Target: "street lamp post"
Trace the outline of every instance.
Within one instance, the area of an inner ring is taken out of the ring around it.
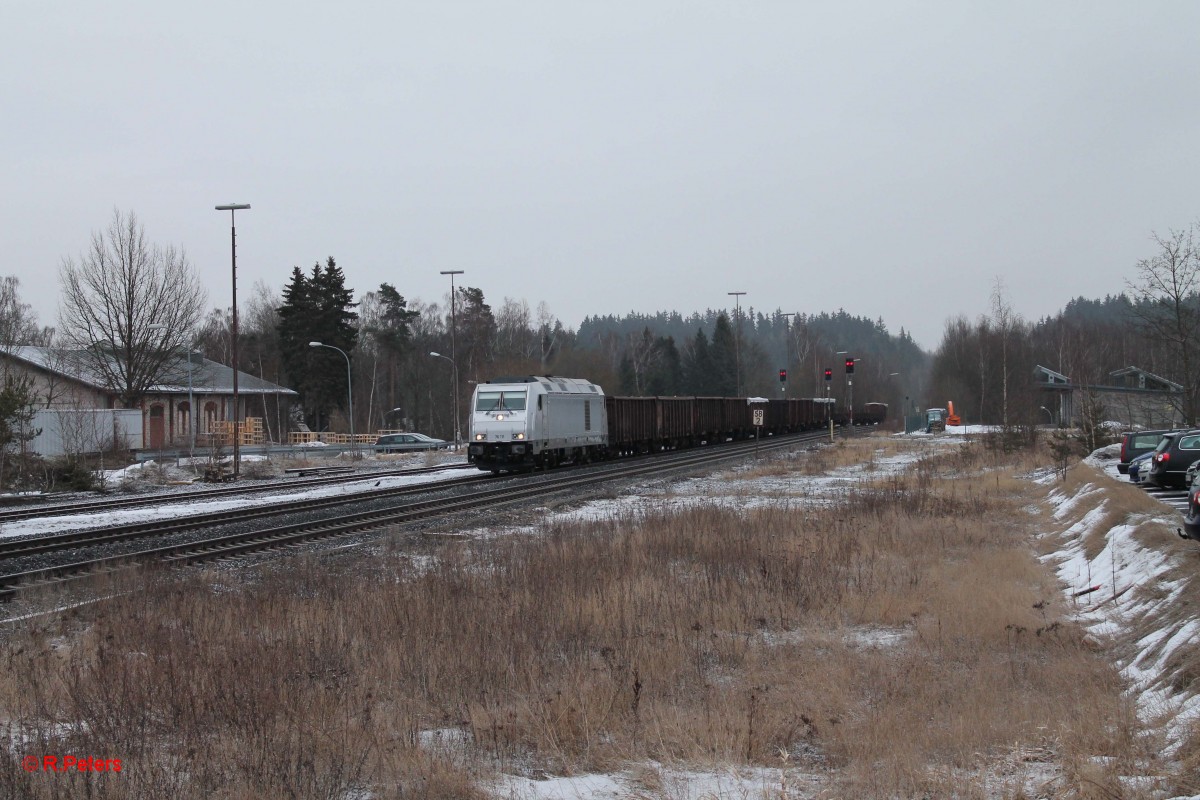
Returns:
[[[727,294],[735,297],[735,360],[736,382],[736,392],[739,397],[743,394],[741,385],[740,366],[740,297],[747,293],[743,291],[727,292]]]
[[[235,215],[237,210],[247,210],[252,207],[248,204],[228,204],[215,206],[216,211],[229,211],[231,215],[231,253],[232,275],[231,352],[233,420],[233,479],[237,480],[239,476],[240,448],[240,437],[238,377],[238,327],[236,261],[236,232]]]
[[[342,354],[346,362],[347,370],[348,404],[350,435],[353,455],[357,455],[357,444],[355,436],[353,404],[352,395],[352,379],[350,359],[344,350],[335,346],[324,344],[320,342],[312,341],[309,346],[315,348],[323,347],[335,350]]]
[[[454,383],[452,392],[453,414],[454,433],[455,441],[455,449],[458,450],[461,440],[459,414],[458,413],[458,374],[456,361],[452,358],[436,352],[430,352],[429,356],[445,359],[451,363],[453,370],[453,379]]]

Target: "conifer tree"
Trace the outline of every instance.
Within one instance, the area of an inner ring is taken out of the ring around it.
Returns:
[[[345,360],[337,353],[325,348],[311,348],[308,343],[315,341],[341,349],[352,359],[357,339],[357,314],[354,310],[353,290],[345,286],[345,275],[330,256],[323,268],[318,261],[308,277],[294,267],[291,282],[284,288],[284,304],[279,309],[279,332],[282,362],[290,384],[300,394],[307,418],[316,426],[318,417],[331,408],[347,408],[348,392]]]
[[[709,343],[703,328],[699,328],[691,343],[691,347],[683,366],[685,392],[693,395],[704,396],[713,395],[711,382],[712,378],[712,363]]]
[[[734,331],[727,316],[723,312],[717,318],[710,349],[712,368],[711,389],[715,395],[732,397],[737,396],[736,356],[735,349],[736,345]]]

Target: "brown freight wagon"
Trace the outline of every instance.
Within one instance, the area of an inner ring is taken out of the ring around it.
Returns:
[[[656,417],[655,398],[637,397],[619,397],[608,395],[605,399],[609,430],[609,448],[617,454],[643,453],[651,451],[656,429]]]
[[[720,398],[722,410],[722,426],[725,436],[735,440],[748,438],[753,436],[754,430],[751,407],[744,398]]]
[[[811,418],[811,401],[798,398],[770,399],[765,417],[765,427],[770,434],[780,434],[800,431],[809,426]]]
[[[721,441],[725,439],[724,416],[724,404],[725,398],[715,397],[693,397],[694,419],[694,429],[697,440],[711,443]]]
[[[694,397],[655,397],[656,407],[657,429],[656,434],[658,447],[665,449],[672,449],[693,444],[695,439],[695,422]]]
[[[861,413],[856,411],[855,418],[856,424],[880,424],[886,421],[888,407],[886,403],[873,402],[865,404]]]

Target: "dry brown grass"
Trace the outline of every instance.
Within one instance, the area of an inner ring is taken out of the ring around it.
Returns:
[[[830,791],[861,797],[944,796],[952,785],[961,797],[985,796],[970,777],[1018,747],[1043,748],[1082,771],[1100,754],[1125,767],[1138,758],[1137,725],[1114,673],[1063,616],[1059,590],[1028,547],[1028,496],[1011,477],[963,479],[971,471],[999,469],[996,457],[965,446],[925,460],[905,477],[885,479],[836,508],[765,507],[738,513],[704,506],[645,519],[551,526],[530,535],[382,547],[382,560],[307,556],[270,564],[257,574],[214,572],[153,582],[145,591],[24,625],[3,643],[0,709],[28,743],[15,753],[81,752],[126,760],[132,769],[108,776],[24,774],[12,758],[0,776],[0,789],[21,796],[168,797],[339,797],[359,787],[386,796],[439,798],[479,796],[478,781],[492,770],[570,772],[614,769],[631,762],[778,765],[781,751],[795,768],[828,769]],[[440,751],[420,746],[422,734],[440,728],[469,732],[469,746]],[[828,449],[827,464],[875,453],[881,445],[870,440]],[[655,769],[642,768],[639,779],[650,797],[663,790]]]

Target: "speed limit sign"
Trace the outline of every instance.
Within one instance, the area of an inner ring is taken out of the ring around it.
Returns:
[[[764,424],[764,411],[761,409],[754,409],[752,413],[753,413],[753,425],[760,427]]]

